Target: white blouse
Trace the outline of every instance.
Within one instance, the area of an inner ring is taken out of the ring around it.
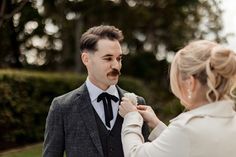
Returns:
[[[170,125],[168,127],[162,122],[152,131],[149,137],[150,142],[144,143],[143,137],[141,131],[143,120],[142,116],[137,112],[129,112],[124,118],[122,130],[122,140],[125,157],[236,157],[236,114],[234,110],[234,103],[231,101],[221,101],[209,104],[197,108],[188,112],[183,113],[171,121]]]

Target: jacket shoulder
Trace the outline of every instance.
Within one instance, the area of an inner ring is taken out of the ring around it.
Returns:
[[[193,121],[197,119],[204,118],[204,115],[195,115],[184,113],[181,114],[175,118],[169,121],[171,122],[171,123],[184,126],[187,125]]]
[[[50,108],[65,108],[69,107],[74,104],[74,102],[79,96],[85,92],[86,92],[86,87],[84,84],[80,86],[80,87],[69,92],[54,98],[53,100]]]

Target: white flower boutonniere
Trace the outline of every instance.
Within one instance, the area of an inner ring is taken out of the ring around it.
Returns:
[[[137,100],[137,95],[134,93],[125,93],[124,96],[125,97],[129,99],[132,103],[132,105],[133,103],[136,107],[138,103]]]

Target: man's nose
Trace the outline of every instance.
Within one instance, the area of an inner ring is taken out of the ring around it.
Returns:
[[[111,68],[118,69],[120,69],[121,64],[120,61],[114,60],[111,65]]]

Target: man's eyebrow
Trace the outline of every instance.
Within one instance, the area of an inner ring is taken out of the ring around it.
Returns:
[[[112,57],[114,55],[108,54],[104,54],[106,55],[102,56],[102,58],[108,57]]]
[[[112,57],[114,55],[110,54],[104,54],[106,55],[102,56],[102,58],[108,57]],[[124,54],[120,54],[119,57],[122,57],[123,55]]]

